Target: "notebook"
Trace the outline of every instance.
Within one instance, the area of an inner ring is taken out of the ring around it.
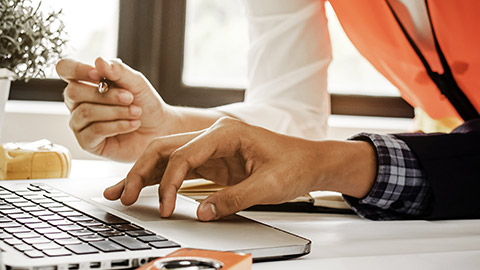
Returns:
[[[255,261],[284,259],[301,256],[309,253],[311,244],[309,240],[247,218],[240,215],[233,215],[215,222],[201,222],[196,219],[196,210],[198,202],[179,194],[175,212],[170,219],[161,219],[158,215],[157,186],[145,188],[134,205],[126,207],[117,201],[107,201],[101,196],[103,189],[118,179],[57,179],[55,180],[36,180],[0,181],[0,244],[2,264],[8,269],[28,269],[43,270],[66,269],[70,270],[83,269],[120,269],[136,267],[172,252],[181,247],[209,249],[250,253]]]
[[[344,200],[341,193],[328,191],[314,191],[298,197],[286,203],[274,205],[256,205],[246,210],[255,211],[273,211],[296,212],[315,212],[330,213],[355,214]],[[225,187],[204,179],[186,180],[182,185],[178,193],[200,202],[213,193],[222,189]]]

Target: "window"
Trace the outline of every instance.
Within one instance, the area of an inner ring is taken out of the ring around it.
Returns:
[[[247,25],[242,13],[241,0],[145,0],[139,1],[119,0],[99,1],[90,0],[92,4],[87,4],[83,1],[74,4],[85,7],[89,11],[74,11],[80,16],[73,21],[83,21],[86,16],[90,22],[101,18],[101,30],[87,38],[82,38],[88,48],[93,48],[101,44],[110,44],[104,49],[93,51],[91,56],[77,56],[90,63],[97,56],[114,57],[114,54],[104,55],[105,51],[113,54],[115,45],[115,36],[111,33],[118,33],[117,54],[124,62],[145,74],[167,103],[174,105],[181,105],[199,107],[211,107],[243,100],[245,81],[247,43]],[[358,65],[362,66],[362,70],[370,69],[366,77],[362,72],[365,84],[358,83],[347,85],[337,78],[344,77],[333,71],[329,79],[332,103],[332,113],[336,114],[413,117],[413,109],[396,94],[396,90],[372,68],[364,68],[366,61],[359,58],[339,29],[338,21],[330,24],[332,35],[332,41],[335,47],[344,48],[343,52],[334,48],[335,61],[330,68],[349,73],[342,62],[348,61],[349,65],[352,58],[359,59]],[[59,79],[35,80],[27,84],[19,82],[13,83],[10,99],[46,100],[59,101],[63,100],[61,93],[65,85]],[[233,41],[228,45],[223,44],[219,46],[233,46],[239,53],[235,55],[228,55],[217,49],[220,41]],[[224,31],[224,34],[212,34],[210,29],[213,25],[217,31]],[[57,7],[65,3],[60,0],[48,0],[54,2]],[[327,14],[333,22],[331,7],[327,7]],[[234,37],[228,32],[232,30],[238,31]],[[86,51],[82,45],[77,45],[81,52]],[[114,22],[118,13],[118,27]],[[383,96],[374,96],[379,90]],[[109,41],[98,41],[107,37]],[[113,3],[118,3],[118,11]],[[101,14],[90,13],[94,10]],[[371,80],[377,81],[372,85]],[[104,16],[107,11],[110,15]]]
[[[185,47],[184,66],[182,79],[185,84],[191,86],[222,87],[245,88],[246,84],[247,54],[249,44],[248,37],[248,25],[244,12],[243,5],[240,0],[187,0],[185,35]],[[396,88],[387,80],[366,60],[360,54],[349,40],[342,28],[330,4],[327,1],[326,10],[333,51],[333,60],[328,70],[329,92],[339,94],[352,94],[398,96],[399,94]]]
[[[246,87],[246,77],[248,41],[248,27],[241,1],[237,0],[224,1],[220,0],[186,0],[185,39],[183,65],[183,72],[181,76],[181,82],[185,89],[191,89],[232,90]],[[410,106],[400,98],[398,90],[375,69],[370,63],[359,54],[344,32],[330,4],[326,2],[326,13],[328,19],[333,52],[333,60],[329,68],[329,91],[332,95],[332,113],[343,114],[372,115],[411,117],[413,112]],[[235,54],[227,53],[235,50]]]

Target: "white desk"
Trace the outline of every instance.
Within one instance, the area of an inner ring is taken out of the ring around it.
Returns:
[[[293,260],[254,264],[253,270],[266,269],[403,269],[480,269],[480,220],[434,221],[398,221],[380,222],[368,221],[352,215],[311,214],[301,213],[247,212],[242,212],[242,214],[310,239],[312,243],[312,249],[309,255]],[[91,161],[73,160],[71,178],[86,178],[118,177],[120,181],[127,173],[131,165],[104,161]]]

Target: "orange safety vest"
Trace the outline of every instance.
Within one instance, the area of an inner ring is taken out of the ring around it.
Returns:
[[[420,108],[433,118],[438,119],[448,117],[454,117],[461,119],[456,110],[428,75],[425,67],[409,42],[385,0],[329,0],[339,20],[347,35],[362,55],[381,73],[399,89],[403,98],[415,108]],[[477,112],[480,112],[480,0],[464,0],[460,1],[444,0],[428,1],[432,27],[434,28],[438,43],[448,63],[457,84],[466,96]],[[438,73],[443,73],[443,69],[439,61],[432,61],[431,58],[426,57],[431,68]]]

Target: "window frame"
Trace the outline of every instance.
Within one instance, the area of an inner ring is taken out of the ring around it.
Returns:
[[[182,80],[184,49],[186,6],[186,0],[146,0],[138,1],[120,0],[119,32],[118,41],[118,57],[127,64],[143,73],[149,80],[166,102],[172,105],[187,106],[205,108],[243,101],[245,89],[198,87],[185,85]],[[357,95],[331,94],[331,114],[366,116],[398,117],[413,118],[413,108],[400,97]],[[19,82],[13,82],[9,99],[28,100],[63,101],[62,93],[66,84],[60,80],[50,79],[32,79],[29,83]]]

